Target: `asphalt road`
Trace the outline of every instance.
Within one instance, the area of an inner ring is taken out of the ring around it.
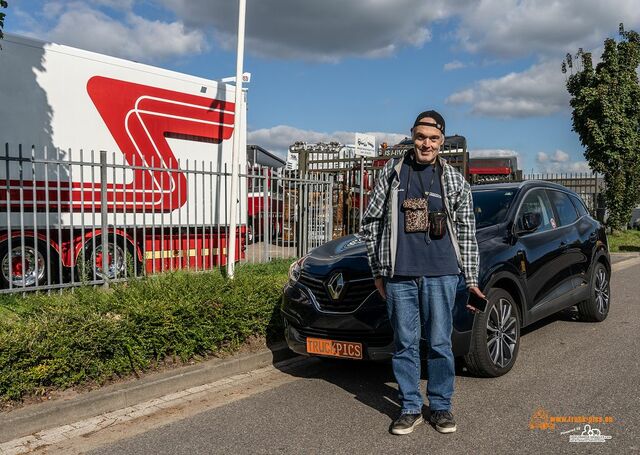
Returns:
[[[524,332],[516,365],[505,377],[491,379],[472,378],[459,368],[453,404],[459,430],[455,434],[441,435],[428,425],[422,425],[407,437],[388,434],[388,427],[398,411],[396,388],[389,364],[307,361],[292,371],[274,371],[267,377],[260,377],[206,403],[194,403],[193,408],[113,429],[110,434],[86,438],[66,447],[48,448],[53,452],[57,450],[97,454],[189,454],[238,453],[265,454],[288,453],[372,454],[451,453],[640,453],[640,291],[640,264],[615,273],[612,282],[613,303],[608,319],[602,323],[576,322],[569,311],[545,320]],[[602,442],[570,442],[570,435],[580,435],[584,430],[584,423],[557,423],[554,429],[530,429],[533,414],[541,409],[551,416],[587,416],[612,417],[614,422],[591,424],[604,435],[612,437]]]

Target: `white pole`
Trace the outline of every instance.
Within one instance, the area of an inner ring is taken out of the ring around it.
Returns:
[[[360,165],[360,183],[359,206],[359,229],[361,229],[363,214],[364,191],[364,183],[365,179],[364,172],[364,156],[361,156]]]
[[[229,278],[233,278],[236,252],[236,237],[239,187],[239,168],[240,147],[242,143],[241,122],[243,96],[242,89],[243,62],[245,25],[246,0],[239,0],[238,32],[237,53],[236,87],[235,94],[235,110],[233,144],[230,199],[230,211],[229,230],[227,234],[227,274]]]

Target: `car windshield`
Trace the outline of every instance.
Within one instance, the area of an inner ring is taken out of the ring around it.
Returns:
[[[503,189],[477,190],[472,191],[475,217],[477,229],[497,224],[505,220],[506,214],[516,191],[514,188],[507,188]]]

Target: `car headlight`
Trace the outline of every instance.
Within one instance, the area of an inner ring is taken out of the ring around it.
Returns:
[[[303,258],[299,259],[292,263],[289,269],[288,275],[290,282],[294,283],[298,281],[300,277],[302,268],[302,264],[304,260],[304,256]]]

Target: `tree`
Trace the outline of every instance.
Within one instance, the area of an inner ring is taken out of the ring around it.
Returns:
[[[2,12],[0,12],[0,40],[4,37],[3,33],[4,21],[6,14]],[[0,0],[0,8],[7,8],[8,4],[6,0]]]
[[[569,53],[562,65],[562,73],[570,73],[567,79],[567,89],[571,97],[573,129],[578,134],[585,151],[584,155],[591,169],[604,176],[605,184],[604,196],[609,214],[607,224],[613,229],[626,229],[632,210],[640,200],[640,88],[637,71],[640,63],[640,35],[634,31],[626,31],[620,23],[620,41],[608,37],[604,42],[604,50],[601,61],[594,69],[591,54],[580,49],[573,58]],[[577,62],[575,69],[573,61]]]

